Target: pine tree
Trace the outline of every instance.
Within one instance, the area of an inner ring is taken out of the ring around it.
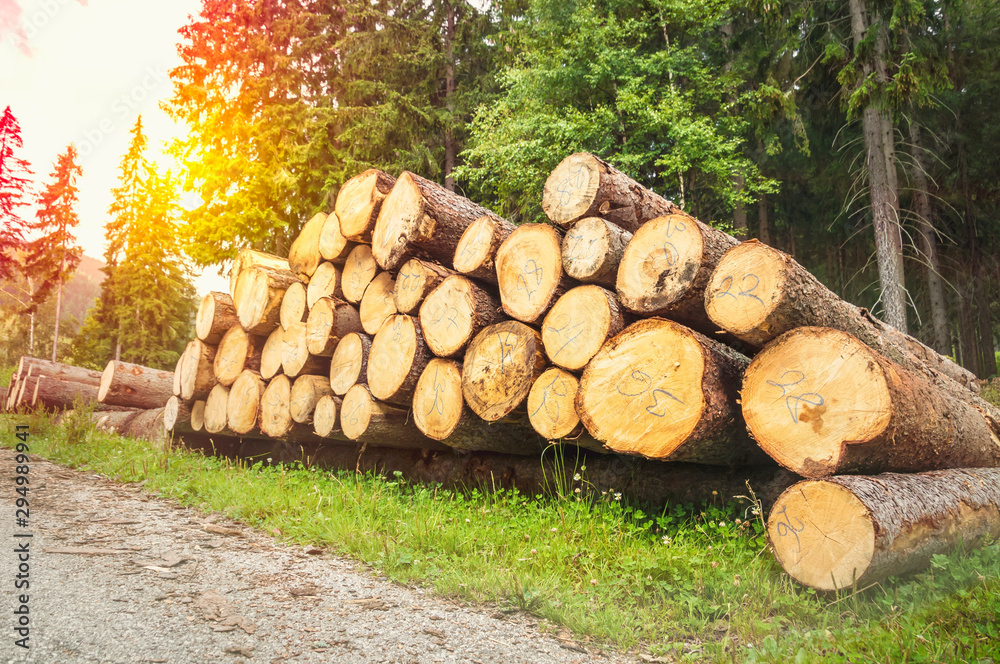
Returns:
[[[75,271],[83,251],[77,244],[72,231],[80,223],[76,212],[77,196],[77,179],[83,172],[76,162],[77,154],[74,144],[70,144],[64,153],[59,156],[50,176],[51,180],[38,197],[38,209],[35,222],[29,225],[29,230],[37,232],[40,236],[28,243],[24,270],[38,285],[32,295],[31,312],[49,298],[54,289],[57,293],[53,340],[52,361],[57,359],[63,285]]]
[[[23,148],[20,125],[8,105],[0,119],[0,279],[10,279],[19,271],[20,263],[17,255],[24,249],[26,221],[17,214],[17,208],[27,204],[31,192],[32,174],[29,164],[26,160],[16,155],[15,150]]]

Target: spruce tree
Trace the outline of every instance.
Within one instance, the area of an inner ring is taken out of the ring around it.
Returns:
[[[26,205],[31,192],[32,174],[29,164],[25,159],[18,157],[15,151],[23,148],[20,125],[8,105],[0,119],[0,279],[11,279],[19,271],[20,263],[18,254],[24,247],[27,223],[18,213],[17,208]]]

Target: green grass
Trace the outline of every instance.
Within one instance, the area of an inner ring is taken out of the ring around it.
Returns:
[[[40,416],[0,417],[0,443],[14,445],[14,422],[30,424],[32,452],[67,465],[89,469],[124,482],[145,482],[146,489],[200,508],[221,512],[255,527],[279,531],[288,541],[324,546],[368,564],[400,583],[425,586],[443,595],[523,611],[620,649],[637,649],[677,661],[848,662],[915,662],[1000,661],[1000,545],[936,558],[929,571],[897,581],[891,580],[863,592],[820,595],[792,584],[767,551],[761,522],[747,505],[672,506],[655,512],[586,490],[586,470],[581,468],[578,499],[559,499],[505,492],[451,491],[373,475],[236,463],[182,450],[158,451],[143,443],[94,432],[87,423],[72,420],[57,428]]]

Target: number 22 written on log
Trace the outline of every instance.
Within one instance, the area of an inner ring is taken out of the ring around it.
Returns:
[[[683,405],[683,401],[664,389],[656,388],[651,391],[652,402],[645,407],[646,412],[657,417],[664,417],[666,413],[666,407],[669,403],[668,398]],[[630,391],[623,391],[621,382],[616,388],[619,394],[626,397],[637,397],[650,391],[652,384],[650,375],[640,370],[633,370],[627,377],[643,387],[635,385],[626,388]],[[662,402],[659,395],[663,395]]]
[[[793,423],[799,424],[799,404],[802,403],[816,407],[824,405],[825,400],[819,393],[808,392],[797,395],[789,394],[789,390],[806,379],[806,375],[802,372],[797,370],[790,370],[785,372],[780,376],[780,380],[786,380],[786,377],[793,378],[790,382],[783,383],[771,380],[766,381],[766,384],[782,389],[782,396],[785,400],[786,406],[791,417]]]
[[[734,278],[731,276],[726,276],[723,280],[722,284],[725,288],[725,290],[717,294],[715,298],[721,298],[727,296],[732,297],[735,301],[742,297],[755,300],[762,306],[764,305],[763,300],[752,292],[759,286],[759,278],[753,274],[746,274],[741,281],[741,285],[746,283],[748,279],[753,279],[753,285],[734,294],[730,292],[734,283]]]

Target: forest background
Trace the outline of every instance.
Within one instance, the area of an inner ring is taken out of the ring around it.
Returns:
[[[27,353],[100,368],[112,357],[170,369],[190,337],[195,301],[192,271],[230,261],[243,246],[284,253],[304,222],[318,211],[329,212],[341,183],[367,168],[413,171],[453,189],[518,223],[544,221],[540,194],[546,175],[566,154],[592,151],[703,221],[787,251],[838,294],[916,336],[985,378],[997,373],[996,342],[1000,316],[1000,221],[997,217],[1000,134],[992,118],[1000,100],[1000,8],[988,0],[652,0],[514,0],[507,2],[307,0],[207,1],[179,32],[178,51],[183,64],[170,72],[172,89],[160,104],[187,132],[169,146],[170,165],[150,162],[141,118],[136,118],[107,216],[103,275],[78,266],[81,253],[74,243],[77,155],[69,145],[45,179],[21,158],[17,108],[8,108],[0,125],[0,306],[0,367]],[[32,203],[38,214],[21,214]]]

